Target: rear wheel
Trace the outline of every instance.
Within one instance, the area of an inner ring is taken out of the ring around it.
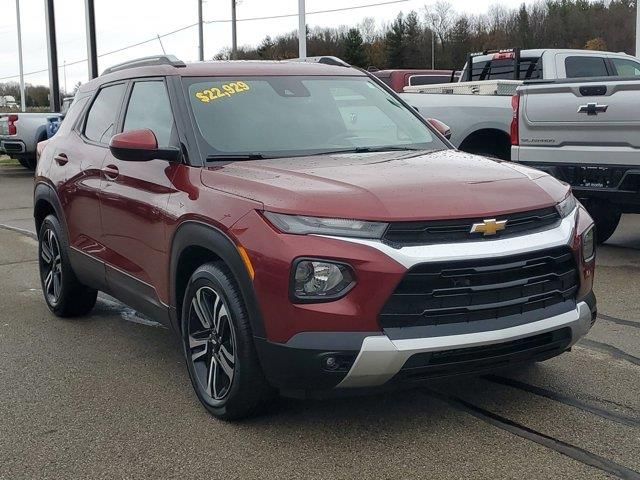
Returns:
[[[613,234],[617,228],[621,219],[622,213],[606,201],[592,200],[586,203],[587,210],[593,219],[596,227],[596,240],[599,245],[607,241]]]
[[[21,165],[25,168],[29,170],[35,170],[36,166],[36,161],[35,157],[29,156],[24,156],[22,155],[17,157],[18,160]]]
[[[271,396],[271,391],[260,366],[255,349],[247,311],[234,278],[223,263],[208,263],[198,268],[192,276],[186,290],[182,310],[182,330],[184,353],[192,384],[200,401],[212,415],[225,420],[239,419],[256,413]]]
[[[87,314],[95,305],[98,292],[81,284],[76,277],[70,265],[68,253],[68,245],[64,236],[58,219],[53,215],[49,215],[43,220],[39,233],[39,247],[38,251],[40,276],[43,293],[48,307],[56,315],[62,317],[73,317]]]

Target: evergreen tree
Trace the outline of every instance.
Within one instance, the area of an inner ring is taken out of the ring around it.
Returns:
[[[363,39],[359,30],[355,28],[350,28],[345,38],[344,53],[344,60],[348,62],[349,64],[361,67],[366,68],[368,61],[366,53],[364,49]]]
[[[387,63],[389,68],[403,68],[405,65],[405,21],[401,12],[394,21],[391,26],[385,37],[385,41],[387,53]]]
[[[427,52],[423,50],[425,46],[423,41],[424,31],[421,26],[416,11],[412,11],[406,16],[404,38],[404,68],[425,68]]]

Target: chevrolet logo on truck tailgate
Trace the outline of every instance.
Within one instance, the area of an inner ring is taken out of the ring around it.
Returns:
[[[477,223],[473,224],[470,233],[481,233],[485,236],[489,236],[494,235],[499,231],[505,230],[508,220],[504,220],[498,221],[495,219],[486,219],[481,223]]]

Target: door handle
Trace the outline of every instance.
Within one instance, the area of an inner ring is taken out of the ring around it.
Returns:
[[[55,162],[59,165],[62,166],[68,163],[68,157],[66,154],[62,153],[58,154],[57,153],[54,157]]]
[[[116,180],[119,174],[119,172],[118,168],[114,165],[107,165],[102,171],[106,179],[111,180]]]

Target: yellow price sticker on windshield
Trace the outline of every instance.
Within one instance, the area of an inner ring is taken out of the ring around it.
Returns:
[[[250,86],[244,82],[240,81],[223,84],[219,87],[214,87],[204,90],[195,93],[195,97],[203,103],[207,103],[224,98],[229,98],[237,94],[245,92],[250,90]]]

